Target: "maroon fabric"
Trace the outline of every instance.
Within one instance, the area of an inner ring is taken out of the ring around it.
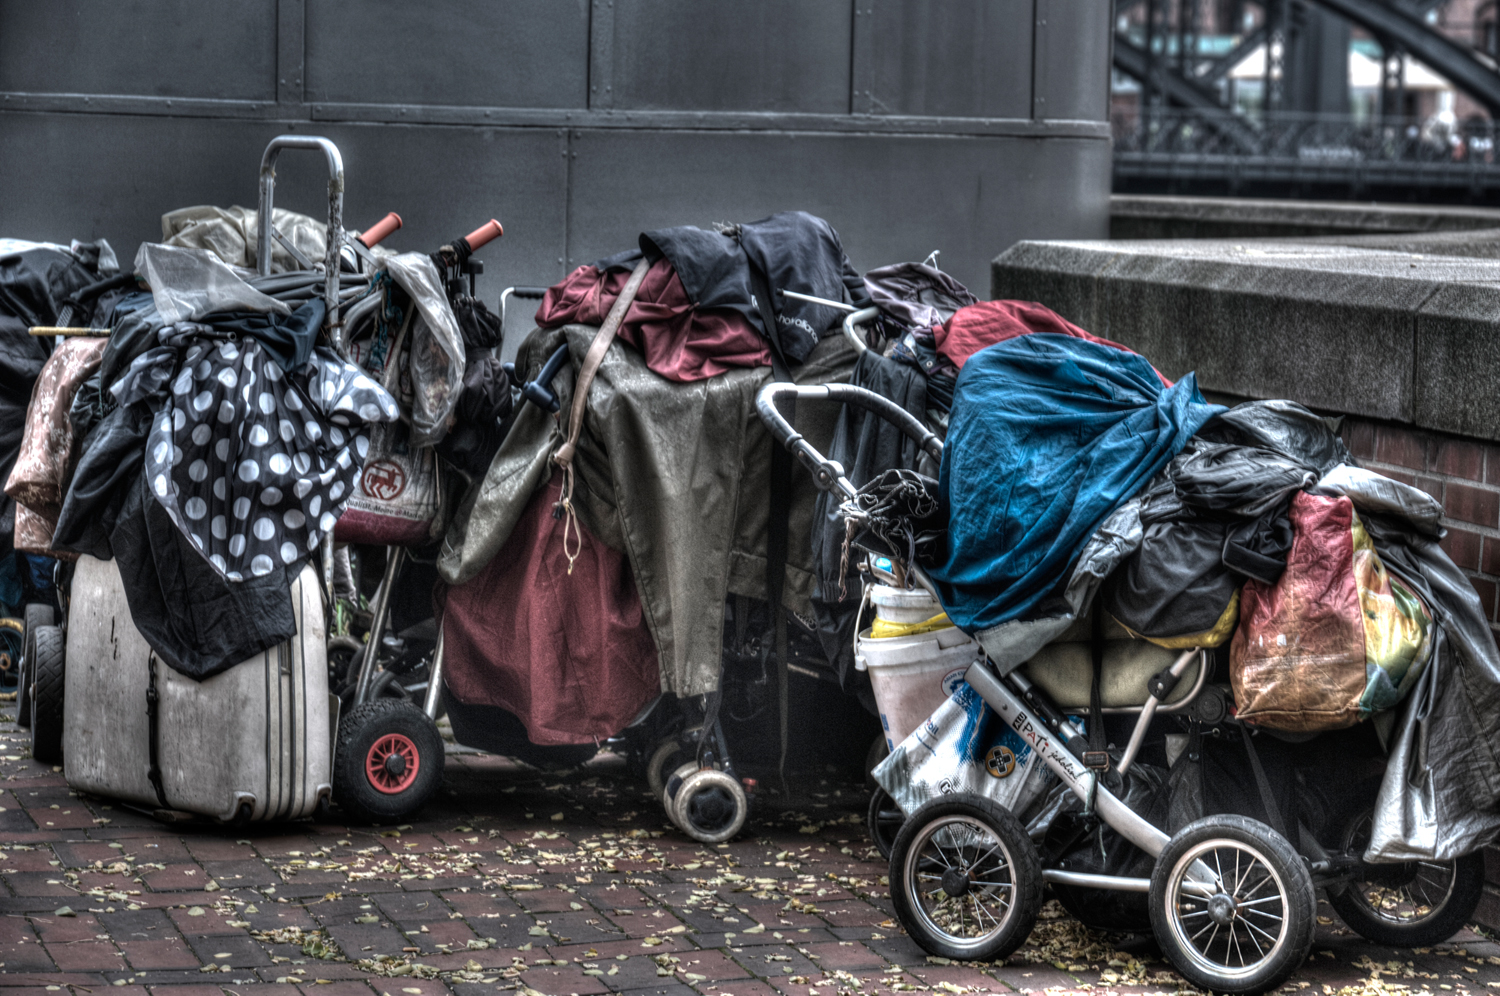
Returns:
[[[444,682],[461,703],[505,708],[524,722],[529,740],[538,745],[582,744],[618,734],[660,690],[658,657],[626,559],[581,528],[581,551],[569,576],[563,536],[565,520],[552,519],[552,509],[561,494],[561,475],[534,495],[505,545],[478,576],[449,590],[443,595]]]
[[[1048,333],[1067,335],[1128,352],[1134,352],[1123,345],[1094,335],[1069,322],[1053,311],[1038,303],[1008,300],[981,302],[961,308],[945,323],[934,328],[935,349],[960,369],[971,355],[988,346],[1027,334]],[[1172,383],[1158,373],[1166,387]]]
[[[700,309],[693,305],[669,261],[660,259],[648,269],[625,322],[621,326],[617,335],[644,354],[646,365],[662,377],[679,382],[703,380],[736,368],[771,366],[771,353],[768,343],[740,313],[722,309]],[[631,271],[617,269],[602,274],[593,265],[579,267],[548,290],[535,316],[538,327],[553,328],[567,324],[601,325],[629,277]]]

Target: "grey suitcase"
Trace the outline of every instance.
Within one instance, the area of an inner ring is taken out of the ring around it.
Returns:
[[[328,686],[324,611],[314,567],[306,566],[290,588],[299,631],[295,638],[200,682],[178,673],[157,659],[132,623],[117,564],[84,556],[78,561],[71,586],[65,657],[64,775],[70,787],[155,809],[183,811],[227,821],[291,819],[311,815],[331,791],[332,733],[336,720]],[[148,696],[152,669],[158,695],[157,752],[164,802],[151,781],[152,751]]]

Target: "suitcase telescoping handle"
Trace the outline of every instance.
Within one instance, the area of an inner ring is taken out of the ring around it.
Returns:
[[[845,470],[839,463],[824,456],[803,437],[782,414],[778,406],[781,400],[831,401],[850,404],[879,416],[894,425],[936,461],[941,461],[943,443],[915,417],[895,403],[877,393],[853,385],[835,384],[804,386],[774,381],[762,388],[756,398],[757,412],[777,442],[789,449],[812,474],[819,490],[838,490],[845,499],[853,498],[857,492],[845,475]]]

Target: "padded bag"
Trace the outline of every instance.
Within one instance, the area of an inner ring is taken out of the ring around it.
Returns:
[[[1242,590],[1240,625],[1231,644],[1230,677],[1241,720],[1286,732],[1313,732],[1343,728],[1396,704],[1417,681],[1432,651],[1432,616],[1413,591],[1385,569],[1348,497],[1321,497],[1298,491],[1289,507],[1294,536],[1285,572],[1274,586],[1250,579]]]
[[[410,426],[404,417],[401,422],[373,424],[368,431],[369,445],[362,472],[333,533],[337,542],[379,545],[423,546],[436,537],[441,499],[437,464],[432,446],[416,446]],[[383,387],[401,402],[403,413],[410,412],[410,391],[402,391],[404,359],[409,365],[411,348],[408,335],[417,309],[409,306],[405,320],[385,358],[380,378]],[[369,355],[358,359],[367,370],[370,365]]]

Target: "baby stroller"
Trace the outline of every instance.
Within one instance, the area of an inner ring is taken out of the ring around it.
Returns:
[[[1149,726],[1164,709],[1184,708],[1244,739],[1272,822],[1282,823],[1246,730],[1231,717],[1222,691],[1207,683],[1208,658],[1196,648],[1180,653],[1153,647],[1155,666],[1120,669],[1107,681],[1119,700],[1126,684],[1134,691],[1110,711],[1137,715],[1123,751],[1100,751],[1067,716],[1088,711],[1089,688],[1071,689],[1055,674],[1028,673],[1026,666],[1002,675],[982,656],[968,667],[963,678],[1007,729],[1016,733],[1057,780],[1051,804],[1031,813],[1029,829],[1016,814],[982,795],[959,792],[940,795],[908,814],[892,846],[889,882],[897,918],[913,939],[932,955],[965,960],[1002,960],[1024,942],[1035,924],[1046,884],[1074,911],[1081,897],[1145,899],[1150,926],[1166,958],[1193,986],[1213,992],[1258,993],[1277,987],[1301,965],[1314,940],[1318,888],[1326,889],[1331,903],[1353,930],[1379,943],[1407,946],[1438,943],[1463,926],[1481,898],[1482,858],[1475,854],[1449,862],[1370,866],[1361,859],[1368,838],[1374,792],[1344,809],[1334,832],[1315,834],[1294,820],[1288,834],[1240,814],[1207,815],[1167,833],[1130,788]],[[780,414],[778,401],[821,400],[852,404],[892,423],[937,461],[943,444],[914,417],[882,396],[847,384],[806,387],[772,383],[758,394],[757,410],[775,437],[809,469],[820,488],[842,494],[841,512],[854,528],[854,545],[873,557],[891,558],[922,588],[933,589],[921,567],[880,540],[842,467],[818,453]],[[1048,826],[1077,801],[1083,803],[1078,835],[1101,843],[1111,831],[1136,857],[1136,875],[1072,870],[1049,843]]]

